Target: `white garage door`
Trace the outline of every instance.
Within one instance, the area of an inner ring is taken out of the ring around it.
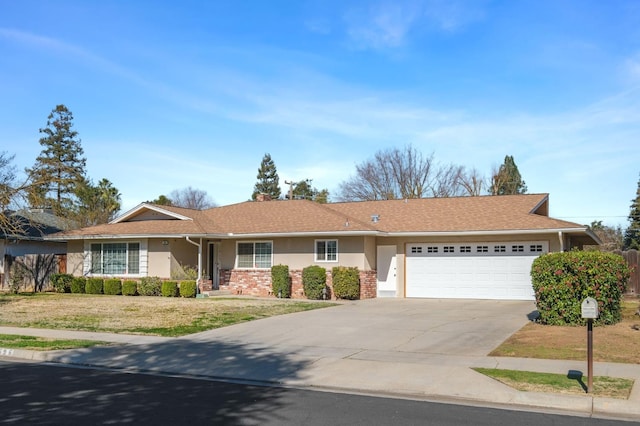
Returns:
[[[538,240],[537,242],[463,243],[448,244],[444,243],[411,243],[406,245],[406,297],[441,298],[502,299],[511,300],[534,300],[535,297],[530,278],[530,271],[533,260],[541,254],[548,252],[548,242]]]

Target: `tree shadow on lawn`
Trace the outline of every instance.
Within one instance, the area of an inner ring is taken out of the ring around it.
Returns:
[[[3,417],[15,419],[19,423],[38,423],[52,421],[49,415],[64,413],[64,423],[96,424],[105,422],[163,424],[186,424],[188,419],[228,424],[259,424],[276,419],[285,402],[284,389],[272,387],[244,386],[205,380],[163,377],[156,375],[121,374],[120,369],[124,372],[144,372],[194,376],[202,378],[218,378],[259,383],[281,383],[300,379],[300,374],[309,361],[295,360],[295,355],[283,355],[264,349],[235,343],[215,342],[196,342],[176,339],[170,342],[145,345],[129,345],[60,351],[49,355],[51,361],[78,365],[104,367],[117,370],[68,369],[69,373],[62,377],[62,383],[52,384],[53,392],[43,393],[43,373],[39,370],[50,367],[35,364],[13,364],[12,368],[0,364],[0,375],[6,384],[8,380],[19,389],[8,396],[3,396]],[[72,392],[61,393],[64,386],[74,388]]]

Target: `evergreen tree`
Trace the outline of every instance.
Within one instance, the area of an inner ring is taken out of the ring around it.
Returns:
[[[279,177],[277,173],[276,167],[269,153],[266,153],[263,158],[259,169],[258,170],[257,179],[251,199],[255,200],[259,194],[268,194],[273,200],[280,199],[281,191],[279,184]]]
[[[76,187],[84,182],[86,160],[76,131],[72,129],[73,125],[73,115],[65,105],[57,105],[49,115],[46,127],[38,130],[43,135],[38,142],[43,148],[32,169],[26,169],[32,184],[28,195],[29,201],[33,207],[53,208],[55,213],[62,216],[67,216],[72,210]]]
[[[505,195],[524,194],[528,191],[526,185],[520,174],[517,166],[515,163],[513,156],[505,156],[504,163],[500,166],[498,170],[493,173],[490,191],[492,195]]]
[[[300,181],[296,183],[292,183],[291,192],[294,200],[297,199],[305,199],[315,201],[319,203],[327,203],[329,193],[327,189],[318,190],[317,188],[313,187],[311,183],[313,181],[310,179],[306,179]],[[286,198],[288,199],[291,197],[287,193]]]
[[[150,203],[158,205],[170,206],[174,205],[171,199],[164,195],[160,195],[157,199],[150,201]]]
[[[625,233],[624,244],[624,249],[626,250],[633,249],[640,250],[640,181],[639,179],[635,199],[632,200],[629,217],[630,224]]]
[[[75,215],[73,218],[79,226],[83,227],[106,223],[113,219],[120,210],[121,202],[121,196],[119,192],[108,179],[102,179],[97,185],[93,185],[92,182],[85,180],[76,186],[76,191],[77,203],[75,209]]]

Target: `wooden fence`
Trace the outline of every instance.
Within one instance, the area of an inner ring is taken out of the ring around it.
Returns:
[[[639,259],[639,252],[636,250],[623,251],[625,252],[617,251],[616,252],[624,257],[628,264],[631,270],[631,275],[627,289],[627,294],[632,295],[640,295],[640,282]]]

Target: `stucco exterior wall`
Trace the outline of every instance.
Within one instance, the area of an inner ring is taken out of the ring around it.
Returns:
[[[236,246],[238,242],[269,241],[273,243],[273,265],[283,264],[288,265],[291,270],[303,268],[312,265],[318,265],[330,269],[336,266],[344,266],[357,267],[361,270],[372,270],[371,264],[375,265],[375,239],[371,237],[365,237],[315,238],[292,238],[249,240],[223,240],[219,246],[219,260],[221,269],[234,269],[236,257]],[[338,244],[338,258],[337,262],[315,261],[315,245],[317,240],[332,240],[337,238]]]
[[[163,240],[168,242],[167,246],[162,244],[163,239],[148,239],[148,268],[147,275],[153,277],[158,277],[167,279],[170,278],[171,253],[170,251],[174,245],[174,240]]]
[[[67,273],[71,274],[75,276],[83,276],[84,252],[84,242],[82,241],[74,240],[67,243]]]

